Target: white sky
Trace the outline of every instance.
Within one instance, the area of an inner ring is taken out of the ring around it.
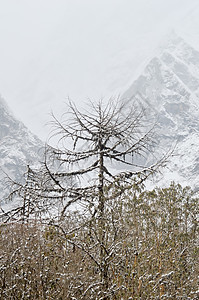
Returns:
[[[196,45],[199,44],[199,16],[196,8],[199,4],[199,0],[0,0],[0,92],[7,102],[16,116],[22,120],[31,130],[45,140],[50,129],[43,125],[50,119],[48,114],[52,110],[59,114],[63,113],[64,103],[68,96],[75,101],[85,101],[88,97],[97,99],[107,95],[121,93],[133,80],[141,65],[150,57],[158,45],[171,30],[175,28]]]

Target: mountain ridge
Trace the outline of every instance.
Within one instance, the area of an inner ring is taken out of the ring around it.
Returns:
[[[122,96],[122,98],[131,101],[137,101],[144,107],[157,115],[158,139],[158,144],[167,149],[175,144],[177,145],[175,151],[176,156],[170,158],[167,169],[163,171],[164,176],[155,179],[160,184],[168,184],[172,180],[191,186],[195,189],[199,189],[199,166],[198,162],[199,158],[198,154],[199,138],[199,52],[185,42],[181,37],[175,36],[170,39],[166,47],[163,47],[158,55],[152,58],[143,70],[143,71]]]
[[[5,198],[8,193],[10,187],[6,185],[6,178],[7,174],[13,180],[19,181],[21,180],[26,169],[27,164],[33,164],[37,163],[40,159],[39,149],[42,149],[43,145],[42,141],[28,130],[26,126],[21,122],[16,119],[13,115],[5,100],[0,96],[0,184],[1,194],[0,192],[1,199]]]

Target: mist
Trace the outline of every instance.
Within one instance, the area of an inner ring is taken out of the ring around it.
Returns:
[[[154,54],[159,45],[164,42],[165,38],[174,30],[181,35],[185,35],[189,42],[198,48],[198,1],[194,0],[94,0],[61,0],[57,1],[51,0],[5,0],[0,0],[0,35],[1,39],[0,56],[0,92],[9,105],[16,117],[23,121],[33,133],[45,140],[50,129],[45,125],[50,119],[50,112],[53,111],[59,115],[63,112],[64,104],[69,97],[77,103],[81,103],[91,99],[98,99],[103,97],[116,96],[123,93],[137,75],[144,65]]]

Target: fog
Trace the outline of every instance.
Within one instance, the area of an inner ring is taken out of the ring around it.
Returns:
[[[145,63],[156,53],[156,49],[173,30],[182,35],[191,43],[198,47],[199,23],[198,0],[71,0],[0,0],[0,36],[1,40],[0,55],[0,93],[9,105],[16,117],[23,121],[30,129],[42,139],[46,139],[50,129],[45,125],[50,119],[49,113],[53,110],[59,116],[63,110],[68,97],[78,103],[87,101],[87,99],[97,99],[108,96],[122,94],[141,70]]]

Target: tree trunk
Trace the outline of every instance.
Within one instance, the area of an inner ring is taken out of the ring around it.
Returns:
[[[108,287],[108,266],[106,261],[106,257],[105,246],[106,248],[105,241],[105,226],[104,211],[105,205],[104,184],[104,164],[103,147],[101,137],[99,140],[99,188],[98,186],[99,192],[99,199],[98,197],[99,205],[99,231],[100,251],[100,266],[101,280],[103,283],[103,287],[104,291],[107,291]],[[107,299],[106,297],[103,299]]]

